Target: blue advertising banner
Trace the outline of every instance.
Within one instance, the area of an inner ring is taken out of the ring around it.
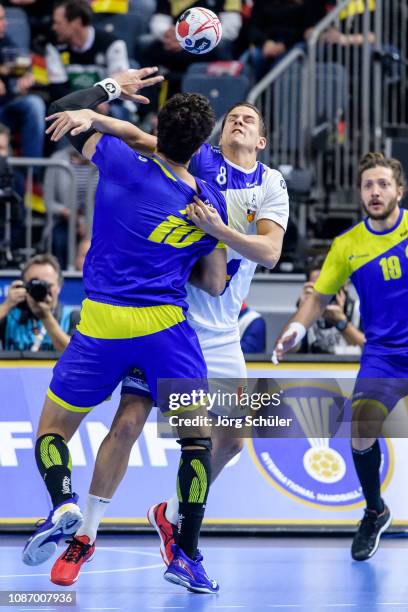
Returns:
[[[254,525],[303,525],[353,524],[360,518],[363,505],[360,487],[354,472],[349,440],[345,438],[330,440],[320,437],[310,423],[302,426],[306,435],[301,438],[256,438],[246,440],[243,452],[230,463],[211,488],[206,515],[206,523]],[[22,523],[46,516],[50,508],[48,495],[36,468],[34,456],[35,433],[45,395],[52,373],[53,362],[0,362],[0,395],[2,399],[0,418],[0,524]],[[152,504],[168,498],[174,491],[180,448],[175,439],[157,437],[156,413],[154,408],[140,438],[133,447],[127,473],[108,509],[107,520],[123,523],[146,524],[146,510]],[[73,460],[73,486],[83,502],[87,493],[98,448],[108,431],[119,402],[119,392],[117,389],[111,399],[94,409],[86,418],[69,444]],[[381,441],[382,456],[381,475],[386,500],[393,508],[394,523],[408,523],[408,497],[404,474],[407,440],[401,439]],[[278,374],[280,378],[296,376],[313,377],[355,376],[357,366],[332,364],[293,364],[276,367],[266,364],[249,364],[249,377],[271,377]]]

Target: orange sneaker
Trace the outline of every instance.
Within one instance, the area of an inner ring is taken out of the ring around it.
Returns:
[[[69,542],[69,546],[65,551],[55,562],[51,570],[50,579],[55,584],[65,586],[70,586],[78,579],[81,567],[83,563],[91,560],[95,550],[95,543],[91,545],[88,535],[74,536]]]
[[[165,513],[167,506],[167,502],[162,502],[149,508],[147,516],[149,522],[156,530],[160,538],[160,552],[163,560],[167,567],[172,562],[174,555],[172,550],[172,546],[175,542],[173,530],[174,526],[166,519]]]

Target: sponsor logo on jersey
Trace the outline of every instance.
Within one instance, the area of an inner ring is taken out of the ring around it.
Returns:
[[[247,204],[247,220],[250,224],[254,221],[256,214],[256,209],[257,205],[256,198],[255,194],[252,195],[252,200],[250,204]]]

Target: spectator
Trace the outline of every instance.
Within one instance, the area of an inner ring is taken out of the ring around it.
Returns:
[[[25,209],[23,200],[24,190],[24,176],[20,173],[13,173],[8,163],[8,158],[10,154],[10,131],[8,127],[0,123],[0,240],[1,252],[8,251],[7,258],[12,260],[12,250],[22,247],[24,243],[25,231],[24,218],[25,220]],[[9,202],[11,206],[9,219],[7,219],[5,206],[5,202]],[[11,227],[7,225],[10,223]]]
[[[52,100],[66,95],[72,91],[89,87],[110,75],[130,69],[126,45],[124,41],[117,39],[110,33],[95,29],[92,25],[93,13],[87,0],[59,0],[53,10],[53,30],[58,40],[58,46],[48,43],[46,49],[47,68]],[[110,106],[111,115],[120,118],[128,118],[128,114],[119,102]],[[100,107],[98,112],[104,112]]]
[[[72,200],[70,175],[63,168],[55,167],[49,167],[46,171],[44,181],[44,201],[51,222],[46,227],[44,239],[52,232],[52,251],[63,269],[67,267],[68,233],[68,222],[71,215]],[[79,154],[71,145],[51,155],[51,159],[68,163],[74,172],[76,181],[76,195],[75,199],[77,214],[77,238],[80,240],[84,238],[87,232],[86,221],[86,205],[95,191],[98,175],[93,165]]]
[[[265,320],[260,313],[252,309],[245,303],[243,303],[240,312],[238,321],[240,336],[240,342],[243,353],[264,353],[266,346],[266,325]]]
[[[325,3],[321,0],[254,0],[253,8],[249,30],[249,42],[255,47],[251,53],[251,59],[258,79],[262,77],[272,66],[279,59],[295,45],[303,42],[309,29],[325,16]]]
[[[144,51],[140,59],[143,65],[157,65],[162,66],[170,71],[169,78],[170,86],[169,95],[179,91],[181,76],[193,62],[201,61],[232,60],[234,56],[234,42],[237,38],[241,27],[242,21],[240,12],[241,8],[241,0],[187,0],[181,4],[176,0],[157,0],[157,10],[151,20],[151,30],[154,40]],[[221,42],[213,51],[203,56],[191,54],[182,50],[176,38],[174,25],[180,15],[186,10],[196,6],[207,8],[218,14],[222,23],[223,35]]]
[[[322,315],[308,331],[304,339],[293,351],[298,352],[336,354],[360,354],[365,341],[364,334],[359,330],[360,320],[359,301],[357,297],[353,298],[350,293],[349,288],[344,286],[337,294],[332,302],[327,306]],[[298,302],[299,307],[313,291],[313,287],[319,276],[325,257],[320,255],[312,260],[308,267],[308,279],[304,286]]]
[[[0,121],[13,130],[21,132],[21,152],[24,157],[41,157],[43,153],[45,109],[45,104],[39,96],[29,93],[34,81],[32,74],[28,70],[21,74],[21,65],[18,61],[18,51],[6,32],[7,24],[4,6],[0,3]]]
[[[71,306],[61,306],[58,300],[63,281],[60,268],[56,259],[50,254],[35,256],[28,261],[22,270],[22,279],[14,281],[10,288],[6,299],[0,306],[0,334],[3,350],[25,350],[35,352],[41,350],[51,350],[64,351],[79,319],[79,310]],[[45,297],[38,292],[46,292]]]

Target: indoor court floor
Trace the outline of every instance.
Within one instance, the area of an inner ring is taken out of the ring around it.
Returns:
[[[362,610],[394,612],[408,609],[408,538],[383,538],[380,549],[370,561],[361,563],[352,561],[349,550],[350,538],[296,538],[292,537],[232,538],[203,537],[201,543],[205,561],[205,567],[210,577],[217,578],[221,587],[218,595],[198,595],[165,581],[162,576],[164,569],[157,546],[158,538],[143,535],[127,536],[100,536],[94,559],[84,566],[78,582],[69,588],[55,586],[48,579],[51,562],[31,568],[21,562],[21,551],[26,538],[22,536],[4,536],[0,537],[0,591],[76,591],[76,606],[34,605],[22,604],[0,608],[0,610],[77,610],[84,611],[111,610],[139,612],[157,610],[207,612],[243,610],[265,612],[275,610],[299,612]]]

